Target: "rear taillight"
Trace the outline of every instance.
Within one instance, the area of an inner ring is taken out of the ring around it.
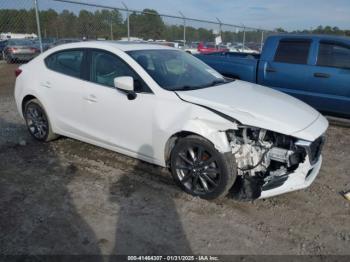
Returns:
[[[19,68],[18,67],[15,71],[15,76],[18,77],[22,72],[23,71]]]

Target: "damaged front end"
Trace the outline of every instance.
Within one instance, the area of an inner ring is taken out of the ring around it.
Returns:
[[[246,126],[238,126],[238,130],[228,130],[226,133],[232,149],[232,153],[235,159],[237,167],[237,179],[231,191],[231,195],[236,199],[241,200],[250,200],[268,197],[307,187],[313,180],[316,176],[320,167],[321,158],[320,155],[324,141],[324,137],[322,136],[313,142],[309,142],[285,135],[263,129]],[[312,174],[312,179],[308,179]]]

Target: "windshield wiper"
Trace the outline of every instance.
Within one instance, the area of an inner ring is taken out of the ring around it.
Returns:
[[[228,83],[226,82],[229,82],[224,79],[217,79],[204,86],[202,87],[209,87],[218,85]]]
[[[209,87],[218,85],[223,84],[228,82],[227,80],[223,79],[217,79],[207,84],[202,85],[198,86],[194,86],[186,85],[178,87],[172,88],[170,89],[173,91],[186,91],[199,89]]]
[[[201,86],[196,86],[184,85],[186,86],[174,87],[176,88],[171,88],[172,91],[184,91],[193,90],[203,87]]]

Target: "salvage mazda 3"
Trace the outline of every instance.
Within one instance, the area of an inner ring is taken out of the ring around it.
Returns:
[[[52,48],[16,70],[15,96],[18,109],[24,119],[31,135],[39,141],[48,142],[62,135],[102,147],[170,169],[174,179],[181,188],[188,193],[206,199],[213,199],[225,196],[228,192],[238,199],[250,199],[265,198],[308,187],[314,180],[319,172],[322,161],[321,151],[328,122],[321,114],[297,99],[265,87],[237,80],[227,79],[199,60],[186,52],[168,47],[155,45],[104,41],[73,43]]]

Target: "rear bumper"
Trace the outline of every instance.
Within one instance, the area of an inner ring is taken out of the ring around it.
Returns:
[[[21,53],[17,54],[16,53],[14,54],[10,54],[9,57],[13,60],[28,61],[32,59],[38,55],[39,54],[33,53],[35,54],[19,54]]]
[[[322,156],[320,156],[318,160],[315,164],[311,165],[308,156],[304,162],[300,164],[298,168],[292,173],[289,174],[287,180],[283,184],[278,187],[271,189],[267,190],[263,190],[261,193],[260,199],[263,199],[290,192],[306,188],[310,186],[317,176],[320,170],[322,162]]]

